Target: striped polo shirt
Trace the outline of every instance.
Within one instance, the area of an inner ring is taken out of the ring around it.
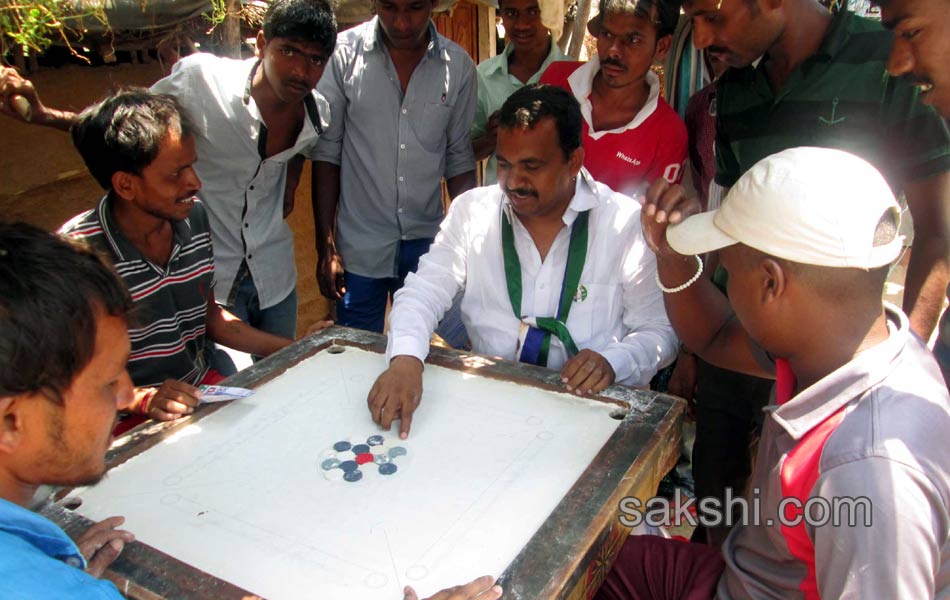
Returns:
[[[878,22],[842,11],[835,15],[819,50],[796,69],[777,95],[770,89],[762,62],[756,67],[729,70],[720,78],[717,90],[717,183],[725,187],[731,187],[742,174],[766,156],[792,147],[815,146],[844,150],[863,158],[879,169],[896,192],[908,182],[918,181],[950,170],[950,134],[945,121],[931,108],[920,104],[918,90],[905,80],[888,76],[885,67],[893,41],[893,34],[883,29]]]
[[[208,221],[204,206],[199,201],[194,204],[187,219],[173,223],[174,241],[171,257],[165,267],[150,262],[121,232],[111,213],[112,198],[107,194],[95,208],[79,215],[63,225],[59,233],[84,241],[107,256],[130,291],[134,304],[129,331],[132,349],[127,369],[136,387],[160,386],[166,379],[175,379],[194,385],[200,382],[209,369],[206,353],[206,315],[208,303],[212,296],[215,279],[212,245]]]

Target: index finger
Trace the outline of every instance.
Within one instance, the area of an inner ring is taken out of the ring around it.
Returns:
[[[170,392],[168,395],[174,399],[192,408],[197,407],[200,402],[201,393],[197,388],[181,381],[169,379],[161,386],[166,388],[166,392]]]
[[[400,428],[399,435],[400,439],[407,439],[410,431],[414,412],[416,408],[414,400],[409,402],[408,406],[404,404],[401,411]]]

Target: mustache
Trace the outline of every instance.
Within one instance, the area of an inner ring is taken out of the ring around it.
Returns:
[[[537,196],[537,192],[533,190],[526,188],[506,188],[506,194],[509,196],[513,195],[524,196]]]
[[[923,84],[932,85],[932,81],[928,78],[924,76],[917,75],[910,73],[903,77],[905,81],[911,85],[919,85]]]
[[[601,65],[609,65],[614,66],[618,68],[625,69],[627,66],[620,61],[616,59],[609,57],[601,61]]]

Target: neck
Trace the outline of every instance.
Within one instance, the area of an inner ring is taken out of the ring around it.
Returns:
[[[807,59],[815,54],[820,47],[831,23],[832,15],[818,3],[809,1],[797,3],[791,2],[787,3],[788,18],[787,25],[776,41],[768,50],[768,65],[770,70],[780,82],[784,82],[788,75],[797,68]]]
[[[148,241],[159,235],[170,233],[172,224],[169,220],[156,217],[136,208],[124,200],[113,198],[111,209],[112,216],[123,235],[143,254],[149,254],[149,246]]]
[[[508,59],[509,68],[513,65],[521,66],[534,72],[538,71],[550,52],[550,38],[546,36],[541,40],[530,45],[525,45],[518,47],[513,47]]]
[[[296,107],[296,103],[290,103],[286,102],[277,96],[264,74],[264,65],[262,60],[259,64],[253,76],[251,84],[251,96],[261,111],[270,113],[283,111],[292,109]]]
[[[800,322],[817,323],[816,327],[810,330],[809,344],[800,344],[801,350],[787,357],[796,377],[796,394],[812,385],[849,362],[862,351],[869,349],[887,340],[889,334],[886,315],[879,304],[877,310],[867,313],[863,319],[850,317],[846,319],[840,318],[840,312],[830,307],[823,307],[824,318],[809,320],[802,318]],[[820,311],[816,306],[813,315]]]
[[[605,84],[602,74],[598,72],[593,79],[592,94],[597,96],[601,103],[610,107],[617,112],[636,114],[645,104],[650,92],[650,87],[645,77],[623,87],[610,87]]]
[[[29,509],[39,485],[28,484],[19,480],[5,469],[0,469],[0,498]]]
[[[418,55],[422,54],[427,50],[430,40],[430,32],[428,26],[425,35],[415,42],[412,46],[400,48],[395,48],[385,31],[380,28],[381,37],[387,49],[391,56],[396,55]]]

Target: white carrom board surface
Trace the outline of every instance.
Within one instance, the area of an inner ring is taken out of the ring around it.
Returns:
[[[538,529],[620,423],[609,415],[617,406],[426,365],[423,397],[408,440],[398,442],[398,429],[382,433],[370,418],[365,397],[386,363],[382,354],[347,347],[343,353],[320,352],[260,387],[251,395],[188,425],[163,442],[115,468],[95,487],[75,489],[69,496],[83,500],[76,512],[95,521],[114,515],[125,515],[125,526],[139,540],[201,570],[266,598],[399,599],[404,585],[412,585],[422,597],[485,574],[499,576]],[[335,442],[379,434],[407,449],[396,473],[385,477],[364,465],[366,476],[358,482],[326,479],[320,465]]]

